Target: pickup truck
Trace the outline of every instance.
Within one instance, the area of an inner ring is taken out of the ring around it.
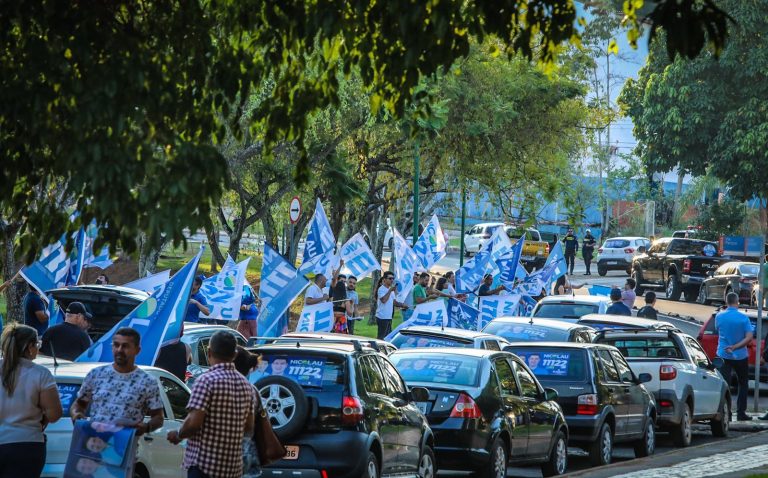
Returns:
[[[710,361],[700,344],[693,338],[679,331],[613,330],[598,331],[594,342],[612,345],[618,348],[635,374],[647,373],[651,375],[651,380],[643,385],[653,394],[657,404],[658,413],[656,423],[662,430],[669,431],[676,445],[682,447],[689,446],[691,441],[691,423],[705,421],[709,423],[713,436],[727,437],[731,412],[731,399],[729,387],[716,368],[719,362]]]
[[[528,272],[542,268],[546,262],[550,250],[549,243],[543,240],[539,231],[533,228],[525,228],[507,225],[504,230],[514,245],[525,233],[525,238],[521,258],[521,262]]]
[[[718,248],[715,242],[683,238],[662,238],[653,243],[647,252],[643,247],[640,255],[634,257],[632,261],[632,276],[636,283],[636,295],[642,295],[649,288],[664,289],[668,299],[679,300],[683,293],[686,301],[693,302],[697,300],[700,288],[703,281],[708,278],[708,273],[718,268],[720,264],[728,260],[718,255]]]

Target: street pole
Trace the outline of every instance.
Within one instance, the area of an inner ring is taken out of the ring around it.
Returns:
[[[460,260],[459,258],[460,267],[463,267],[464,263],[464,256],[465,246],[464,239],[465,231],[466,209],[466,185],[462,189],[462,196],[461,219],[460,242]]]
[[[295,227],[293,222],[291,222],[289,232],[289,241],[288,258],[291,263],[291,265],[295,266],[295,258],[293,253],[294,249],[294,235]]]
[[[419,145],[417,141],[415,146],[414,167],[414,194],[413,192],[414,197],[413,214],[412,218],[413,220],[413,237],[411,245],[415,244],[419,236],[419,196],[420,164]]]
[[[763,267],[765,263],[765,241],[763,217],[762,218],[763,201],[761,197],[758,208],[759,214],[760,227],[761,253],[759,259],[760,267],[758,277],[758,293],[757,316],[756,332],[755,369],[754,398],[754,412],[759,412],[760,382],[760,375],[762,352],[762,342],[763,334],[762,327],[763,299],[765,291],[763,286],[764,276]]]

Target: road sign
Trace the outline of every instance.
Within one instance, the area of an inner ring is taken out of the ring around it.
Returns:
[[[289,216],[291,224],[296,224],[298,221],[301,214],[302,208],[300,199],[296,196],[294,196],[291,201],[289,209]]]

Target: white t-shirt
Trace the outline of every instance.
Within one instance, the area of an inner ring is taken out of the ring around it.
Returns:
[[[452,284],[448,283],[446,283],[446,293],[450,295],[456,295],[457,293],[455,289]]]
[[[307,299],[321,299],[325,296],[322,290],[316,283],[312,283],[308,288],[305,294],[305,306]]]
[[[378,288],[377,295],[378,301],[376,313],[376,318],[384,320],[390,320],[393,318],[395,294],[395,290],[390,294],[387,301],[383,303],[382,299],[389,291],[388,287],[383,285]]]

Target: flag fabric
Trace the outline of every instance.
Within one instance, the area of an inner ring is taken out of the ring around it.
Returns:
[[[537,301],[527,294],[523,294],[517,308],[517,312],[516,315],[523,317],[531,316],[536,305]]]
[[[456,290],[460,293],[473,293],[481,284],[483,277],[487,272],[490,261],[490,251],[484,249],[479,252],[467,262],[455,273],[456,279]]]
[[[307,263],[313,258],[335,248],[336,242],[330,225],[324,210],[322,203],[319,198],[316,201],[316,206],[306,239],[302,263]]]
[[[513,281],[518,277],[519,269],[521,268],[520,261],[522,255],[522,251],[524,243],[524,236],[514,244],[510,246],[506,253],[496,258],[495,260],[500,270],[500,274],[502,282],[508,282]]]
[[[421,266],[421,262],[413,250],[397,229],[393,229],[393,236],[395,259],[395,277],[397,286],[396,293],[396,300],[400,302],[405,302],[413,287],[413,278],[417,271]]]
[[[162,288],[164,284],[170,280],[170,269],[168,269],[127,283],[122,286],[123,287],[136,289],[151,294]]]
[[[302,292],[309,283],[307,279],[297,273],[296,269],[270,246],[265,243],[259,295],[262,304],[257,321],[257,327],[258,335],[262,337],[278,337],[287,331],[287,322],[285,314],[291,304]]]
[[[95,267],[105,269],[113,264],[109,254],[109,247],[104,245],[98,255],[93,249],[93,245],[98,235],[99,227],[94,219],[85,230],[85,254],[84,267],[88,268]]]
[[[65,318],[64,312],[61,309],[57,302],[49,293],[46,297],[47,301],[47,309],[49,317],[48,328],[52,327],[61,323],[64,322]]]
[[[521,293],[532,296],[539,296],[543,288],[545,292],[549,291],[552,278],[556,272],[558,264],[554,262],[546,265],[541,269],[530,274],[517,284],[517,288]]]
[[[413,250],[420,261],[422,270],[427,271],[447,254],[446,250],[447,246],[443,232],[438,219],[437,215],[433,215],[426,227],[413,246]]]
[[[247,258],[239,263],[235,263],[231,256],[228,256],[223,267],[219,273],[204,280],[200,290],[205,297],[211,314],[201,316],[206,318],[224,321],[238,320],[243,294],[243,286],[245,282],[247,267],[251,258]]]
[[[302,311],[295,331],[304,333],[311,332],[330,332],[334,324],[333,302],[323,302],[313,305],[305,305]]]
[[[480,313],[478,318],[476,330],[480,331],[491,321],[499,317],[506,316],[512,316],[516,315],[517,308],[522,296],[518,294],[502,296],[498,295],[480,297],[479,304]]]
[[[65,249],[67,235],[62,235],[58,241],[45,247],[41,253],[40,259],[29,266],[23,267],[20,272],[21,276],[45,298],[46,291],[70,285],[76,285],[79,280],[83,267],[85,243],[85,235],[82,228],[74,234],[75,248],[68,254]]]
[[[513,247],[504,227],[497,227],[491,237],[486,243],[484,247],[490,251],[492,261],[497,262],[500,258],[509,254]]]
[[[433,300],[416,305],[414,309],[413,313],[409,319],[403,322],[383,339],[389,341],[403,328],[413,326],[440,326],[444,327],[447,323],[448,315],[446,308],[445,301],[441,300]]]
[[[452,298],[448,300],[447,307],[448,313],[447,327],[458,328],[468,330],[476,330],[479,314],[479,310],[466,303],[460,301]]]
[[[123,327],[130,327],[138,331],[141,337],[141,350],[136,359],[136,365],[153,365],[162,346],[177,341],[181,335],[181,328],[185,316],[192,284],[196,273],[199,261],[204,249],[202,246],[197,255],[181,269],[159,290],[155,292],[119,322],[115,326],[75,360],[79,362],[113,362],[111,343],[116,331]]]
[[[335,253],[334,249],[330,249],[313,257],[299,266],[298,273],[301,275],[306,275],[313,274],[315,275],[322,274],[329,279],[332,275],[334,270],[338,269],[340,264],[340,256]]]
[[[363,279],[377,270],[381,270],[381,267],[375,256],[361,234],[357,233],[342,246],[340,252],[341,257],[344,261],[344,265],[343,272],[349,275],[354,275],[359,280]]]
[[[551,282],[566,274],[567,271],[562,244],[558,241],[552,249],[542,270],[546,268],[547,265],[553,265],[551,276],[549,280]]]

